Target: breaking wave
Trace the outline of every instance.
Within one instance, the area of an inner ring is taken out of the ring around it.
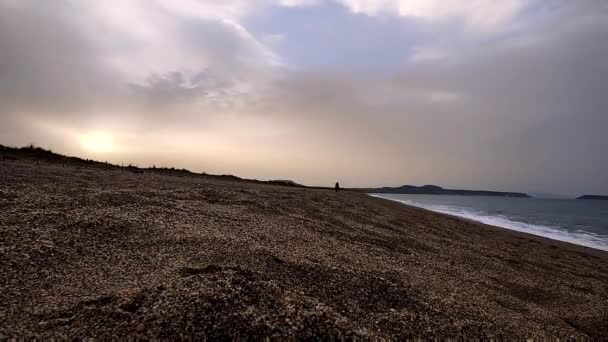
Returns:
[[[483,213],[467,208],[443,205],[439,205],[421,204],[411,200],[403,200],[376,195],[371,195],[375,197],[379,197],[426,209],[432,211],[452,215],[490,225],[527,233],[552,239],[603,250],[608,251],[608,237],[599,235],[584,231],[568,231],[560,227],[546,226],[527,223],[513,220],[501,215],[494,216]]]

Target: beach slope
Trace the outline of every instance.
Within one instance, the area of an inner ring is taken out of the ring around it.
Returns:
[[[181,177],[81,166],[65,166],[14,160],[0,161],[0,336],[76,336],[204,337],[213,338],[254,335],[406,337],[410,336],[527,337],[608,336],[608,253],[462,220],[358,193],[277,186],[199,176]]]

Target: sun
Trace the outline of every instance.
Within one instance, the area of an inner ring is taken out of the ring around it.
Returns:
[[[111,153],[116,151],[118,147],[113,136],[110,134],[102,132],[92,132],[90,133],[84,134],[79,137],[79,142],[83,148],[90,152],[97,153]]]

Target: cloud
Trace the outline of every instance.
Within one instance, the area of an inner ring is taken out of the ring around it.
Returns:
[[[36,142],[64,152],[123,162],[174,165],[203,171],[263,178],[290,178],[309,184],[325,184],[337,178],[346,185],[383,185],[436,183],[453,187],[574,193],[583,192],[608,192],[608,161],[604,155],[607,102],[604,83],[608,77],[607,48],[603,39],[608,33],[606,6],[589,2],[531,10],[535,2],[379,1],[209,1],[129,0],[103,5],[93,2],[0,0],[0,143],[21,144]],[[276,19],[286,31],[257,32],[248,23],[253,16],[265,20],[266,11],[277,10],[281,14],[303,11],[307,16],[302,25],[293,25],[293,16]],[[310,68],[279,52],[296,44],[312,56],[330,59],[343,54],[342,63]],[[359,68],[348,63],[355,51],[364,51],[363,58],[381,62],[382,68]],[[286,28],[326,27],[328,33],[294,37]],[[112,154],[107,149],[83,150],[79,145],[83,137],[92,137],[96,145],[112,145]],[[326,11],[328,26],[319,25],[318,11]],[[355,38],[352,28],[362,23],[364,28]],[[325,45],[314,45],[331,35]]]
[[[526,34],[506,38],[472,51],[461,52],[458,58],[433,59],[404,66],[388,75],[374,72],[341,72],[326,70],[287,75],[274,89],[275,93],[271,102],[276,104],[266,112],[294,116],[290,121],[299,125],[302,135],[310,137],[316,146],[323,146],[322,153],[339,165],[341,170],[358,167],[356,156],[365,155],[366,165],[377,165],[378,169],[350,175],[349,181],[369,184],[372,174],[382,174],[377,184],[410,182],[419,184],[431,182],[471,188],[518,189],[525,191],[552,191],[573,194],[581,192],[608,192],[608,160],[602,150],[607,142],[603,132],[608,126],[608,101],[605,96],[605,80],[608,76],[608,47],[601,42],[608,32],[608,16],[591,10],[569,17],[568,25],[556,28],[556,23],[563,22],[566,12],[528,28]]]
[[[461,20],[465,22],[468,28],[478,31],[492,31],[498,29],[516,15],[527,3],[523,0],[506,0],[502,1],[482,0],[465,1],[459,0],[338,0],[345,6],[355,13],[370,15],[391,14],[407,17],[414,17],[430,21],[453,20]]]
[[[279,0],[279,5],[289,7],[308,6],[320,4],[322,0]]]
[[[329,3],[337,3],[345,7],[353,13],[374,16],[392,15],[407,18],[415,18],[434,23],[444,21],[462,21],[467,29],[479,33],[491,33],[502,29],[521,11],[529,5],[531,1],[523,0],[505,0],[501,1],[485,0],[473,0],[469,1],[457,0],[277,0],[273,1],[258,1],[258,6],[262,3],[266,4],[273,2],[281,6],[294,7],[316,6]]]
[[[132,0],[121,1],[112,6],[58,0],[52,4],[37,1],[17,2],[3,0],[0,4],[0,99],[5,111],[17,113],[35,112],[41,108],[66,113],[77,113],[80,107],[140,106],[143,93],[154,98],[154,103],[178,99],[192,98],[195,92],[199,98],[233,96],[264,77],[264,69],[280,65],[281,60],[237,23],[225,18],[215,18],[210,14],[237,13],[239,4],[200,8],[196,20],[166,5],[170,2],[158,1],[154,4],[146,1]],[[182,6],[193,5],[201,2],[183,1]],[[133,89],[137,95],[133,104]]]

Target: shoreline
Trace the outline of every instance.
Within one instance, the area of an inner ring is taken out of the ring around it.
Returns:
[[[539,239],[547,243],[558,245],[567,248],[581,249],[588,252],[608,255],[608,250],[592,247],[568,241],[561,240],[524,231],[517,230],[492,224],[485,223],[474,219],[449,213],[442,212],[402,202],[398,200],[394,200],[378,196],[374,196],[371,194],[367,194],[371,197],[383,200],[385,200],[397,203],[413,209],[425,211],[437,215],[444,216],[449,218],[467,223],[489,227],[493,229],[496,229],[517,235],[521,235],[526,237]]]
[[[221,338],[251,335],[259,336],[399,338],[414,337],[545,337],[600,337],[608,334],[608,252],[479,223],[356,192],[298,188],[225,179],[163,175],[19,161],[1,161],[0,166],[0,270],[3,275],[0,290],[0,336],[32,337],[76,336],[162,338],[176,337]]]
[[[522,222],[490,215],[485,216],[472,214],[468,216],[446,211],[434,210],[425,206],[407,203],[405,201],[383,197],[382,194],[369,193],[368,195],[372,197],[390,200],[409,206],[429,211],[434,213],[462,219],[471,222],[490,226],[530,235],[541,237],[554,241],[558,241],[601,251],[608,252],[608,245],[605,246],[593,240],[587,240],[583,237],[579,237],[567,231],[563,231],[558,228]],[[507,224],[501,225],[497,223],[484,221],[484,219],[496,221],[497,220],[505,220]],[[595,234],[588,232],[584,232],[584,237],[596,238]],[[518,224],[526,227],[518,228],[508,224]],[[549,232],[542,232],[544,230]]]

